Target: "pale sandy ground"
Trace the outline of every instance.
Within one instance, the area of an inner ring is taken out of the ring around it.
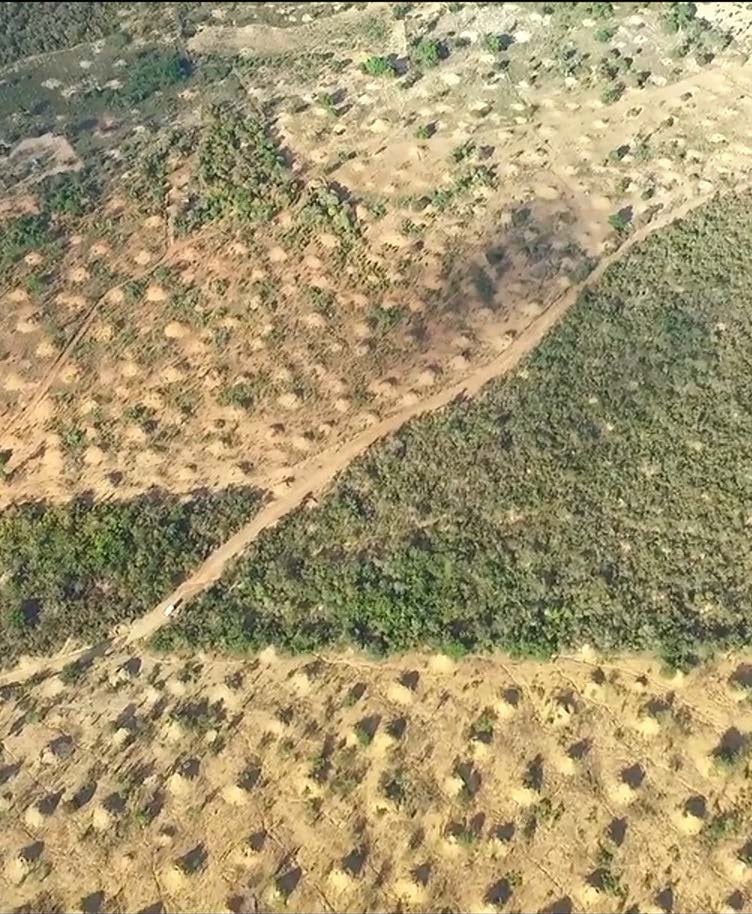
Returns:
[[[138,649],[96,661],[76,684],[67,685],[56,676],[2,691],[0,894],[2,910],[49,910],[164,911],[347,910],[705,911],[750,910],[752,825],[748,753],[752,716],[750,658],[726,656],[685,676],[664,673],[656,660],[582,654],[549,662],[518,661],[499,655],[455,661],[443,656],[413,655],[380,664],[350,653],[286,659],[269,650],[252,660],[159,658]]]

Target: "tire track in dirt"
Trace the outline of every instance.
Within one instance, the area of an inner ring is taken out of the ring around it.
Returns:
[[[287,492],[268,503],[251,521],[211,554],[200,567],[153,610],[131,624],[124,643],[131,643],[149,637],[168,621],[165,611],[168,606],[190,599],[218,580],[227,563],[242,553],[261,533],[300,506],[308,499],[321,493],[352,462],[378,441],[393,434],[411,420],[449,405],[455,400],[474,397],[491,381],[506,374],[536,347],[578,299],[583,290],[598,282],[608,268],[654,232],[666,227],[712,199],[716,195],[710,194],[693,201],[689,201],[671,213],[639,229],[612,253],[604,257],[585,280],[561,293],[543,312],[532,320],[505,351],[461,380],[453,383],[372,425],[338,448],[322,452],[316,458],[299,465]]]
[[[218,580],[229,562],[237,557],[265,530],[273,526],[312,497],[323,492],[346,467],[378,441],[396,432],[409,421],[447,406],[459,398],[466,399],[476,395],[491,381],[508,373],[543,340],[578,299],[583,290],[597,283],[609,267],[623,258],[639,243],[713,199],[717,194],[711,193],[689,201],[634,232],[613,252],[603,257],[585,280],[561,293],[545,310],[531,321],[506,350],[465,377],[406,407],[367,428],[345,443],[298,464],[284,494],[273,498],[243,527],[210,554],[202,564],[155,607],[146,614],[122,627],[108,641],[48,657],[26,657],[12,669],[0,675],[0,686],[21,681],[44,673],[53,674],[69,663],[149,638],[169,621],[168,608],[191,599]],[[268,486],[278,485],[280,481],[279,474],[266,480]],[[746,183],[733,189],[734,194],[749,189]]]

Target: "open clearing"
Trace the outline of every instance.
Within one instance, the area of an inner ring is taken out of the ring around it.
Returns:
[[[730,657],[681,676],[668,675],[650,661],[585,654],[552,662],[517,661],[498,655],[455,662],[444,656],[408,656],[380,665],[343,653],[287,661],[267,650],[253,662],[155,657],[138,650],[97,661],[87,669],[3,690],[0,718],[4,735],[0,768],[3,827],[1,839],[3,910],[166,911],[340,910],[749,911],[752,874],[749,756],[751,664],[744,657]]]

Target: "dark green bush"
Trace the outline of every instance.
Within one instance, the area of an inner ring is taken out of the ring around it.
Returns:
[[[413,3],[405,2],[401,2],[399,3],[395,3],[392,8],[392,15],[395,20],[404,20],[414,5]]]
[[[667,8],[662,18],[665,30],[672,33],[689,28],[697,21],[697,5],[693,2],[672,2],[667,4]]]
[[[101,2],[1,2],[0,7],[0,65],[5,65],[30,55],[60,50],[85,41],[93,41],[103,37],[116,29],[119,22],[114,4]]]
[[[605,104],[610,104],[614,103],[620,99],[626,90],[626,86],[622,82],[618,82],[605,87],[601,94],[601,101]]]
[[[199,151],[198,180],[195,194],[189,209],[182,217],[186,227],[219,218],[234,217],[242,221],[253,221],[269,219],[296,199],[300,189],[273,140],[266,125],[258,118],[229,104],[212,108],[210,124],[205,132]]]
[[[5,665],[22,653],[39,653],[61,647],[69,636],[88,642],[104,637],[116,623],[134,618],[153,607],[215,546],[223,541],[247,520],[260,503],[260,492],[248,489],[234,489],[218,494],[199,494],[185,501],[169,495],[148,495],[132,501],[92,504],[82,499],[65,505],[30,504],[7,509],[0,517],[0,657]]]
[[[160,90],[172,87],[186,80],[192,73],[192,63],[188,58],[176,51],[165,53],[160,50],[150,50],[140,55],[125,71],[125,83],[121,88],[101,90],[101,94],[110,105],[121,107],[132,107],[138,105]]]
[[[626,233],[630,225],[630,221],[626,214],[621,211],[611,214],[608,218],[608,223],[614,230],[620,234]]]
[[[16,261],[28,251],[46,244],[51,238],[51,229],[48,215],[44,212],[39,214],[27,214],[16,217],[5,223],[0,234],[0,270],[9,268]]]
[[[394,65],[389,58],[381,56],[372,56],[364,61],[361,65],[361,70],[366,74],[372,76],[395,76],[395,70]]]
[[[43,205],[45,210],[51,214],[66,216],[80,216],[89,211],[98,198],[98,190],[93,181],[85,175],[75,174],[64,174],[47,179],[42,186]]]
[[[442,59],[447,56],[446,50],[438,40],[430,38],[423,38],[415,47],[412,51],[410,56],[412,63],[421,68],[431,68],[439,65]]]

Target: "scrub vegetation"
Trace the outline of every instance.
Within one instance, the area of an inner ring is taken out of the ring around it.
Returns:
[[[745,443],[752,431],[749,379],[751,221],[748,196],[716,202],[646,242],[604,276],[513,377],[490,385],[484,396],[414,422],[350,468],[318,509],[301,511],[258,540],[227,577],[187,610],[177,625],[158,636],[162,646],[214,646],[238,650],[274,643],[292,650],[310,650],[338,641],[384,652],[403,651],[422,644],[458,650],[500,648],[542,655],[587,642],[602,648],[661,648],[674,663],[684,663],[710,645],[744,645],[752,634],[748,608],[752,587],[746,545],[751,484]]]

